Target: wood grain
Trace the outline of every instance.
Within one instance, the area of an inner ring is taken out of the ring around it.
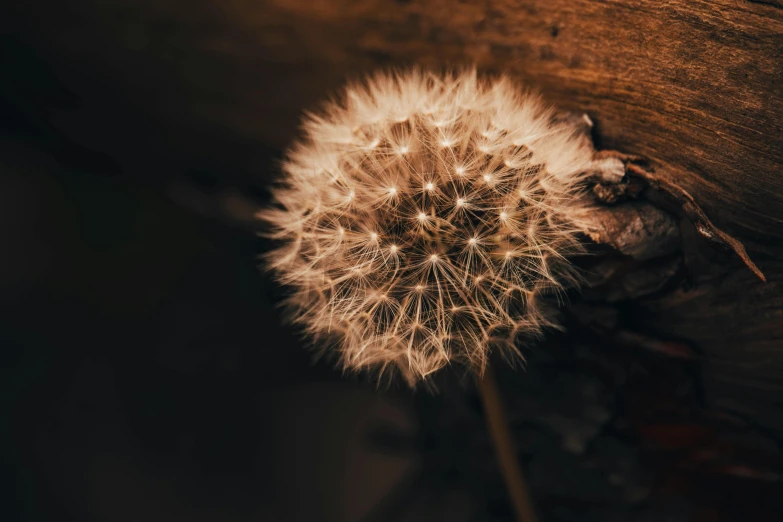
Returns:
[[[302,108],[311,108],[350,77],[378,67],[415,64],[433,67],[476,63],[482,70],[513,74],[565,109],[585,111],[598,122],[602,146],[648,156],[655,161],[661,174],[675,180],[697,199],[711,217],[741,235],[753,250],[772,252],[783,240],[783,59],[783,11],[772,5],[736,0],[663,2],[562,0],[496,1],[286,0],[253,0],[140,2],[80,0],[43,20],[37,5],[26,7],[27,23],[43,22],[33,30],[44,36],[34,43],[89,70],[62,72],[68,82],[98,80],[132,104],[150,111],[162,107],[172,125],[197,124],[181,140],[206,133],[233,135],[236,140],[258,140],[284,147],[294,134]]]

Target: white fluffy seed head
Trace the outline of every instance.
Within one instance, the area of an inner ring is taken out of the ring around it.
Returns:
[[[540,299],[575,283],[575,273],[565,257],[579,250],[576,227],[571,218],[585,208],[580,188],[593,151],[569,126],[553,122],[553,113],[536,97],[522,93],[507,79],[481,80],[474,71],[443,75],[412,72],[371,76],[364,84],[347,87],[341,98],[305,120],[303,138],[288,152],[282,184],[274,190],[275,206],[259,214],[280,244],[267,258],[278,279],[292,288],[289,303],[296,319],[315,337],[332,337],[345,369],[398,370],[412,383],[453,362],[482,372],[490,350],[498,349],[511,358],[517,357],[520,338],[538,337],[543,327],[555,325],[551,310]]]

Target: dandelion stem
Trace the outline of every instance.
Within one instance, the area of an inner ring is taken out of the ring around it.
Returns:
[[[483,375],[478,380],[478,388],[484,409],[485,418],[495,452],[507,489],[518,522],[538,522],[538,518],[534,508],[530,493],[517,457],[500,391],[491,366],[487,365]]]

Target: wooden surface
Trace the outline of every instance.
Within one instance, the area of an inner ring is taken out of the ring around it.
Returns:
[[[708,356],[705,381],[707,401],[739,410],[783,431],[783,55],[783,10],[780,2],[725,0],[613,1],[564,0],[498,1],[325,0],[119,1],[77,0],[65,4],[12,6],[2,21],[7,41],[28,53],[45,73],[44,91],[29,93],[36,76],[17,78],[2,88],[27,104],[24,110],[49,141],[82,147],[130,177],[162,179],[191,171],[215,171],[239,185],[264,185],[274,173],[259,159],[293,139],[302,108],[312,108],[349,78],[379,67],[415,64],[433,67],[476,63],[482,71],[511,74],[565,109],[586,112],[595,120],[598,145],[650,157],[657,173],[687,189],[716,224],[742,241],[770,282],[763,284],[731,257],[715,259],[730,268],[727,275],[651,302],[629,304],[628,316],[635,327],[666,337],[686,340]]]

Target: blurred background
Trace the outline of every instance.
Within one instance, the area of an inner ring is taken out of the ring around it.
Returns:
[[[566,109],[586,112],[595,120],[598,145],[653,156],[662,175],[674,177],[691,191],[717,223],[741,238],[770,281],[764,286],[730,260],[721,276],[632,302],[578,301],[565,318],[568,330],[530,351],[526,369],[500,368],[498,377],[534,498],[544,521],[759,521],[783,519],[783,311],[783,227],[781,59],[783,13],[776,2],[529,2],[303,1],[76,1],[63,3],[9,2],[0,7],[0,355],[2,466],[9,479],[2,495],[6,521],[349,521],[513,521],[472,383],[439,375],[437,395],[398,386],[380,389],[366,378],[340,375],[328,360],[315,361],[297,330],[282,325],[277,305],[283,292],[258,267],[264,248],[253,217],[305,110],[360,73],[386,66],[478,64],[482,71],[505,72],[539,89]]]

